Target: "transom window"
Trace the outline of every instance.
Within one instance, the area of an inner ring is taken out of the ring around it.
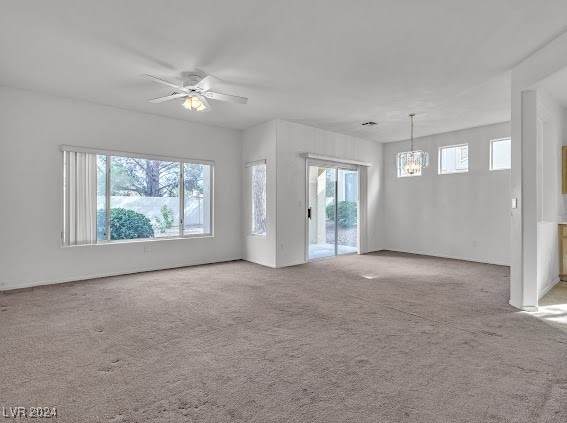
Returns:
[[[511,138],[503,138],[501,139],[494,139],[490,141],[490,170],[496,170],[511,169]]]
[[[64,146],[64,218],[63,245],[70,246],[142,239],[200,236],[212,235],[212,187],[214,166],[212,162],[196,162],[180,159],[115,152],[97,152],[91,150]]]
[[[468,144],[461,144],[463,145],[458,145],[443,147],[439,148],[439,174],[444,174],[468,172]]]

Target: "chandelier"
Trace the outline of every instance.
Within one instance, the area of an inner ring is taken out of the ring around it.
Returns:
[[[396,164],[401,173],[412,175],[421,173],[421,169],[427,167],[429,164],[429,154],[421,150],[414,150],[414,127],[413,120],[415,113],[409,114],[411,124],[410,151],[401,152],[396,155]]]

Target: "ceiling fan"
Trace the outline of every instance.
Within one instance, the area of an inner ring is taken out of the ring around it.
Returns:
[[[182,106],[189,110],[202,111],[210,111],[210,106],[207,99],[213,100],[226,101],[241,104],[246,104],[248,99],[244,97],[224,94],[211,91],[211,85],[213,81],[219,79],[211,75],[202,76],[195,74],[189,74],[187,80],[183,82],[181,86],[147,74],[143,76],[161,84],[168,86],[175,90],[170,95],[149,100],[149,102],[155,103],[159,103],[179,98],[184,99]]]

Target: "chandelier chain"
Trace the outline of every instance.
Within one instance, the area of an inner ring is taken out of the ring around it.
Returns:
[[[414,124],[413,119],[415,115],[414,113],[409,114],[409,115],[411,122],[411,130],[410,143],[411,147],[410,150],[413,151],[414,151]]]

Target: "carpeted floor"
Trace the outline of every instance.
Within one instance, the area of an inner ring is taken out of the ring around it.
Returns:
[[[283,269],[271,269],[241,261],[125,276],[0,293],[0,407],[57,406],[59,422],[355,422],[567,422],[567,333],[507,304],[509,268],[505,267],[387,252],[359,256],[346,256]]]

